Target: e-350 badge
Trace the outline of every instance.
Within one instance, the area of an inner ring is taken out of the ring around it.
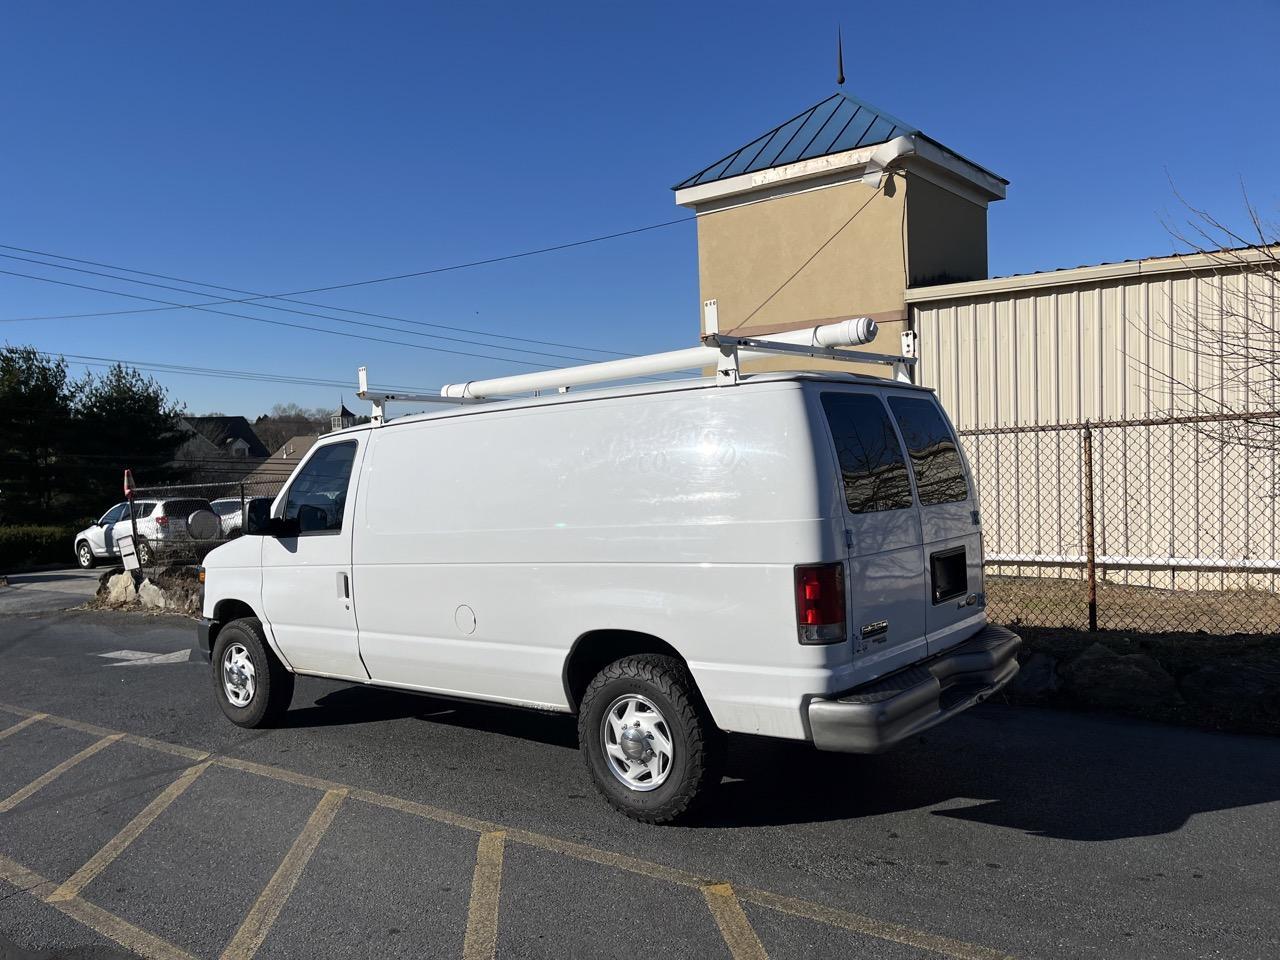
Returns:
[[[861,636],[864,641],[874,640],[878,642],[884,639],[887,634],[889,622],[887,619],[866,624],[861,627]]]

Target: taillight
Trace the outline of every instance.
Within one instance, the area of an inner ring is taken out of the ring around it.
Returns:
[[[164,515],[160,515],[155,518],[158,526],[164,527],[168,526],[169,522],[169,518]]]
[[[845,594],[844,589],[844,564],[836,563],[795,567],[796,608],[799,642],[803,644],[819,644],[843,642],[846,638]]]

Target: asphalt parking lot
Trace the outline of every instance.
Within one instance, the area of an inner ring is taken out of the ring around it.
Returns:
[[[714,808],[687,826],[651,827],[627,821],[596,797],[579,759],[570,719],[301,680],[286,727],[244,731],[223,720],[208,690],[207,665],[184,659],[192,625],[174,617],[69,611],[0,613],[0,957],[540,957],[804,958],[1273,957],[1280,953],[1280,741],[988,704],[889,755],[871,758],[821,756],[794,745],[739,737]]]

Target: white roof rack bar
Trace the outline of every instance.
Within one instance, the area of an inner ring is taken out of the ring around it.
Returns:
[[[708,346],[698,346],[680,350],[565,368],[448,385],[442,388],[440,396],[455,399],[479,399],[617,380],[629,379],[707,366],[715,366],[720,357],[720,349]]]
[[[369,400],[372,404],[371,422],[375,425],[381,425],[385,420],[387,405],[392,402],[449,404],[454,405],[465,404],[475,402],[468,399],[456,399],[443,397],[437,394],[386,393],[380,394],[371,393],[368,388],[367,368],[361,365],[358,369],[358,389],[355,397],[364,400]]]
[[[839,348],[871,343],[877,335],[877,324],[868,317],[851,318],[809,328],[757,337],[736,337],[718,333],[718,314],[716,300],[708,300],[706,304],[706,332],[701,346],[649,355],[566,368],[447,385],[441,389],[440,397],[455,402],[476,401],[505,396],[612,381],[625,380],[704,367],[716,367],[718,381],[724,385],[736,384],[739,378],[738,354],[791,354],[853,362],[894,364],[897,379],[909,379],[902,371],[916,360],[911,357],[895,357],[843,350]]]

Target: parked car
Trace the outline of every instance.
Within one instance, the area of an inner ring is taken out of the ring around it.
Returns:
[[[244,510],[248,512],[250,526],[265,523],[269,517],[270,507],[274,498],[267,496],[251,496],[242,501],[239,497],[223,498],[211,501],[211,508],[220,519],[223,538],[228,539],[240,536],[245,527]]]
[[[84,569],[91,569],[100,560],[118,557],[118,549],[114,541],[114,531],[116,523],[127,515],[128,503],[123,502],[115,505],[103,514],[96,523],[78,532],[74,539],[74,550],[78,565]]]
[[[77,533],[75,539],[75,552],[78,565],[86,569],[93,567],[99,560],[119,558],[119,538],[132,534],[133,521],[137,524],[137,540],[135,547],[139,563],[144,566],[151,566],[158,555],[175,552],[200,552],[204,545],[188,536],[185,519],[198,509],[210,510],[209,500],[199,498],[175,498],[171,499],[136,499],[133,504],[133,518],[131,522],[128,502],[116,504],[101,517],[97,523]]]
[[[288,708],[296,673],[577,715],[580,744],[591,776],[606,800],[631,817],[650,822],[671,821],[719,779],[724,731],[806,741],[821,750],[873,753],[900,743],[991,695],[1016,674],[1017,635],[987,623],[980,519],[972,479],[949,420],[930,389],[843,373],[763,373],[726,387],[706,378],[467,405],[323,436],[291,476],[264,537],[241,537],[208,554],[198,649],[212,661],[214,693],[225,716],[243,727],[267,725]]]

